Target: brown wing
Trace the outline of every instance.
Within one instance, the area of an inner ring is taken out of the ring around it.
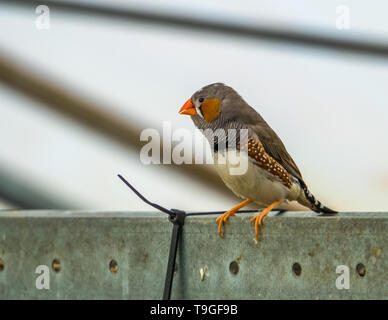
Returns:
[[[243,112],[239,113],[238,120],[239,121],[247,126],[251,132],[251,135],[256,135],[260,141],[263,146],[266,153],[272,157],[290,174],[303,182],[302,176],[297,166],[287,151],[284,145],[278,136],[266,122],[253,108],[246,104],[243,107]]]
[[[258,126],[254,126],[252,129],[259,139],[263,146],[266,152],[271,156],[284,168],[293,176],[303,181],[302,176],[297,166],[287,151],[284,145],[280,139],[274,131],[267,125],[267,127]]]
[[[243,146],[238,145],[237,147],[238,149],[242,148],[248,151],[248,156],[252,159],[254,164],[258,166],[262,169],[273,175],[273,177],[277,179],[284,184],[287,188],[291,188],[292,184],[292,177],[282,165],[277,162],[273,157],[266,152],[262,144],[259,139],[255,138],[249,138],[247,145]]]

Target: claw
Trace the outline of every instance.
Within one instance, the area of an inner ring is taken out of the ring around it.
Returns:
[[[280,204],[280,201],[275,201],[275,202],[271,204],[250,220],[252,226],[254,221],[255,223],[255,230],[256,240],[259,241],[259,228],[264,228],[263,220],[273,208]]]
[[[218,233],[221,238],[223,238],[222,227],[223,225],[228,223],[228,220],[230,216],[235,216],[235,214],[238,210],[252,202],[252,201],[248,199],[246,200],[245,200],[239,204],[218,217],[216,220],[216,222],[218,225]]]
[[[239,210],[238,209],[234,211],[232,210],[235,208],[232,208],[232,209],[219,216],[216,220],[216,222],[218,225],[218,233],[221,238],[223,238],[222,229],[222,227],[223,225],[228,223],[228,220],[230,216],[235,216],[235,211]]]

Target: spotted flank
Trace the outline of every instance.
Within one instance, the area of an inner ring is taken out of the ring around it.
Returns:
[[[292,185],[292,178],[290,174],[272,157],[268,154],[266,152],[261,142],[258,140],[250,138],[247,145],[248,153],[249,157],[253,159],[255,164],[273,175],[279,179],[286,187],[290,189]],[[239,150],[240,145],[236,146]]]

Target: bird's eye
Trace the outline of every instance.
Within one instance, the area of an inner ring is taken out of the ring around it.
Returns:
[[[205,99],[201,97],[200,99],[199,97],[199,101],[201,104],[204,100]]]

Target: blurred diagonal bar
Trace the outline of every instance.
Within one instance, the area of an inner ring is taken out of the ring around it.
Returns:
[[[46,194],[19,178],[16,178],[15,175],[5,171],[4,166],[0,166],[0,198],[5,200],[18,208],[27,209],[59,209],[80,208],[77,205],[68,203],[62,200],[51,194]]]
[[[55,81],[45,79],[40,72],[38,77],[34,73],[23,68],[5,54],[0,50],[0,81],[35,100],[39,101],[45,106],[62,114],[110,138],[115,142],[123,144],[126,148],[130,148],[139,152],[144,143],[139,138],[141,130],[148,126],[135,126],[134,123],[142,122],[137,120],[125,120],[121,117],[112,113],[103,110],[109,110],[109,107],[93,104],[63,88],[54,83]],[[233,197],[233,195],[222,183],[219,177],[210,169],[203,165],[164,165],[163,168],[168,168],[189,176],[193,180],[214,188],[218,192],[226,194]],[[160,150],[164,150],[161,144]]]
[[[190,16],[183,16],[140,10],[132,8],[128,9],[117,8],[107,5],[95,5],[90,2],[85,3],[70,1],[63,2],[50,0],[52,1],[42,1],[38,4],[45,4],[49,6],[51,10],[61,10],[88,15],[94,15],[106,18],[128,20],[136,20],[140,22],[174,26],[181,28],[191,29],[209,32],[233,35],[241,37],[294,44],[306,46],[319,47],[332,50],[365,54],[383,57],[388,57],[388,47],[387,43],[380,43],[369,41],[360,41],[353,38],[337,37],[333,37],[326,35],[303,32],[299,32],[291,29],[285,29],[234,24],[224,22],[205,20]],[[28,0],[0,0],[0,2],[30,6],[39,5]]]

